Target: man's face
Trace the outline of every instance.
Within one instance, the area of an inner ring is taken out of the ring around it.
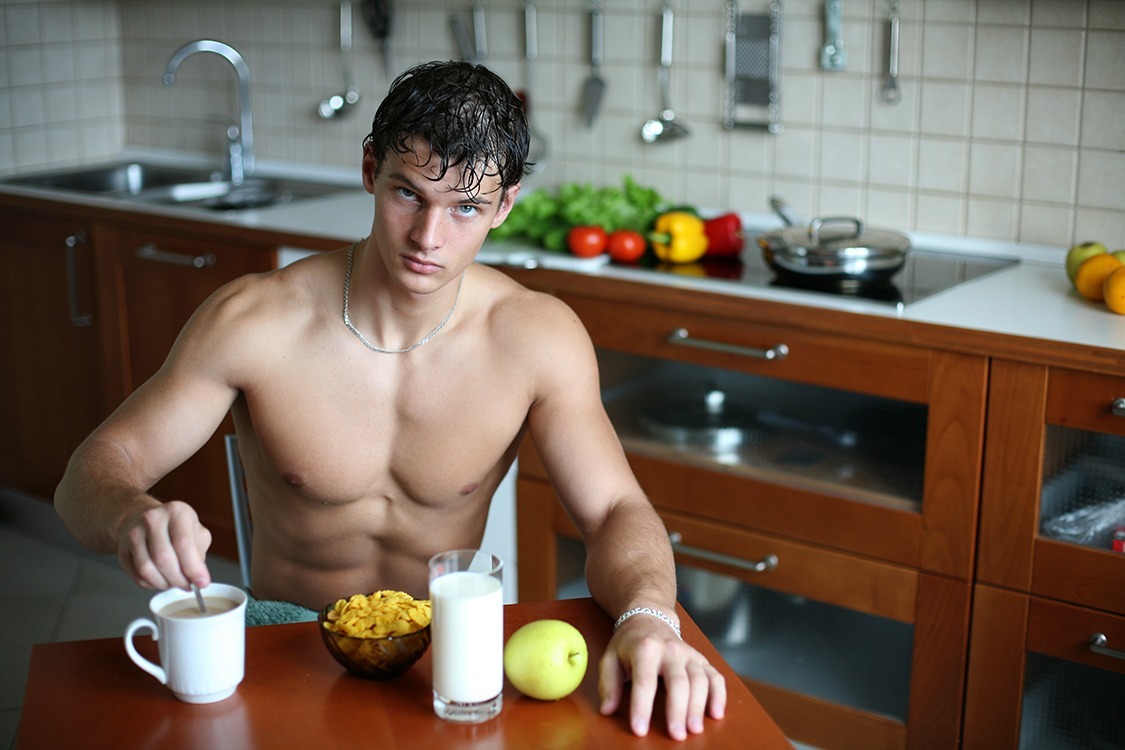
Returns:
[[[381,162],[369,148],[364,154],[363,173],[365,189],[375,197],[375,214],[372,238],[392,277],[415,289],[432,289],[456,278],[474,259],[490,229],[501,224],[511,210],[519,185],[502,192],[498,176],[487,176],[472,196],[458,189],[462,176],[459,167],[453,167],[439,180],[433,179],[438,175],[440,162],[424,141],[413,140],[412,151],[402,154],[390,150]]]

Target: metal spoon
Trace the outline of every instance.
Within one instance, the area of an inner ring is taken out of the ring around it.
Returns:
[[[326,120],[344,116],[350,113],[352,107],[360,101],[360,95],[355,86],[351,60],[352,38],[352,5],[351,0],[340,0],[340,41],[341,63],[345,87],[345,91],[331,96],[321,101],[316,109],[321,118]]]
[[[207,610],[203,596],[198,586],[195,583],[191,584],[191,588],[194,593],[200,613],[203,614],[207,614]]]
[[[690,131],[687,127],[675,121],[675,114],[670,104],[670,71],[672,58],[673,22],[672,0],[667,0],[662,13],[661,58],[658,73],[661,97],[662,109],[658,117],[645,122],[641,129],[641,137],[647,143],[656,143],[660,141],[671,140],[689,135]]]

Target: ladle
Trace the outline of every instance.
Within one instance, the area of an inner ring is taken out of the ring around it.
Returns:
[[[351,0],[340,0],[340,43],[341,63],[344,80],[345,92],[334,94],[318,103],[317,111],[320,117],[327,120],[347,115],[360,99],[360,94],[356,88],[353,75],[351,58],[352,42],[352,5]]]
[[[647,143],[653,143],[680,138],[690,134],[690,130],[685,126],[675,121],[675,114],[670,104],[670,73],[672,58],[673,26],[673,15],[672,0],[667,0],[662,13],[661,56],[658,72],[662,109],[658,116],[645,122],[641,129],[641,137]]]

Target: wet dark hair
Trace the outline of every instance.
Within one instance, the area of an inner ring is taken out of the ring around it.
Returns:
[[[499,176],[501,190],[505,191],[518,183],[526,173],[529,138],[528,125],[521,102],[504,80],[483,66],[461,61],[434,61],[415,66],[396,78],[374,117],[371,131],[362,143],[381,162],[390,149],[399,154],[416,153],[409,142],[414,136],[424,139],[435,156],[440,159],[436,181],[442,179],[451,167],[461,167],[461,181],[455,188],[475,200],[486,177]]]

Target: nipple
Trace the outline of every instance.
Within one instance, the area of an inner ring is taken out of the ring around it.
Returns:
[[[286,484],[293,488],[298,489],[302,488],[304,486],[304,482],[300,475],[292,472],[287,472],[283,474],[283,479]]]
[[[461,488],[460,493],[463,497],[471,494],[475,492],[479,486],[478,483],[469,483]]]

